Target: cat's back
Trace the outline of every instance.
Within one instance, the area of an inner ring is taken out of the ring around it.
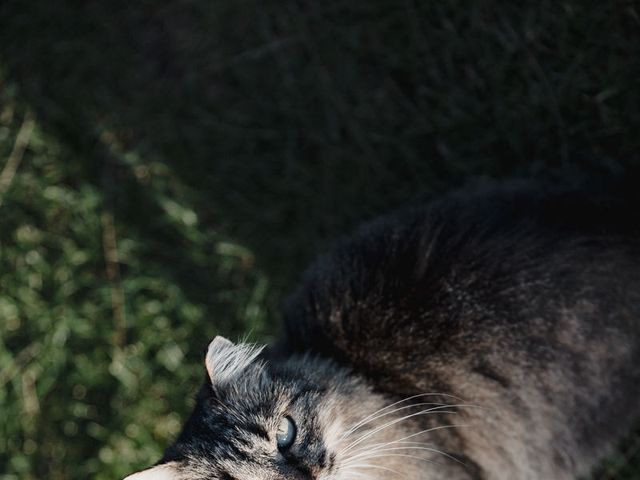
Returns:
[[[388,216],[365,225],[314,264],[306,273],[300,287],[288,300],[285,314],[287,331],[292,348],[317,351],[331,355],[376,374],[378,367],[414,356],[416,350],[444,351],[462,337],[478,341],[482,330],[500,329],[519,324],[524,317],[540,316],[539,321],[553,323],[546,313],[575,308],[637,313],[640,305],[640,202],[632,187],[577,189],[550,187],[527,182],[511,182],[454,193],[425,207]],[[638,322],[625,323],[623,315],[609,320],[609,325],[637,331]]]

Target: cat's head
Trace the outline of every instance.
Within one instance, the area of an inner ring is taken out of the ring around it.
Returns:
[[[372,393],[364,383],[329,361],[305,357],[290,359],[284,362],[263,362],[260,358],[261,349],[245,344],[236,344],[217,336],[210,344],[206,358],[207,380],[199,394],[196,407],[175,444],[168,449],[160,465],[131,476],[125,480],[267,480],[286,479],[313,480],[342,480],[358,474],[355,465],[364,463],[353,459],[355,454],[373,442],[380,442],[393,429],[389,428],[352,445],[359,436],[381,422],[372,422],[355,433],[349,429],[384,405],[382,398]]]

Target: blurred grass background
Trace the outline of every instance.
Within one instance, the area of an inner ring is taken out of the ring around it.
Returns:
[[[202,354],[210,338],[219,332],[235,339],[249,331],[252,339],[267,342],[277,330],[279,302],[307,261],[358,222],[404,205],[413,205],[477,176],[537,175],[556,168],[600,175],[640,163],[640,9],[635,1],[509,1],[263,0],[84,1],[4,0],[0,5],[0,480],[116,478],[153,462],[177,433],[203,375]],[[640,436],[632,436],[594,477],[640,479]]]

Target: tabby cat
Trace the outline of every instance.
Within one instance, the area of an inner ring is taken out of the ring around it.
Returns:
[[[279,341],[265,349],[216,337],[209,346],[205,361],[207,375],[193,412],[180,436],[156,466],[126,478],[130,480],[223,480],[356,480],[569,479],[585,475],[627,433],[640,414],[640,212],[634,188],[607,193],[600,189],[555,188],[516,181],[454,193],[423,208],[389,216],[366,225],[309,268],[300,285],[285,304],[285,329]]]

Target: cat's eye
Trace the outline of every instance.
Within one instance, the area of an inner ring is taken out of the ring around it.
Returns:
[[[291,418],[285,416],[281,419],[276,433],[276,437],[278,448],[283,449],[290,447],[293,443],[295,439],[296,433],[296,428],[295,424]]]

